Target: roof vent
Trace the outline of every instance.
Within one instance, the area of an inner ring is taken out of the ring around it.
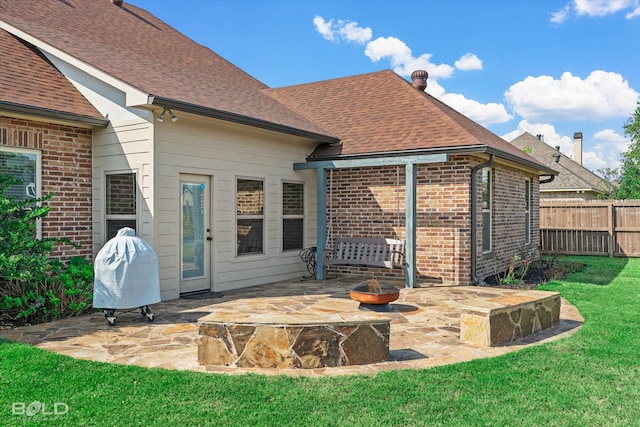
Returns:
[[[413,86],[417,89],[421,91],[425,91],[427,84],[428,73],[424,70],[416,70],[411,74],[411,78],[413,82]]]
[[[540,139],[540,141],[544,142],[544,135],[540,134],[537,134],[536,136],[539,141]]]
[[[560,153],[554,153],[553,156],[554,162],[559,163],[559,161],[561,157]]]
[[[115,5],[120,7],[121,6],[123,5],[123,0],[111,0],[111,3]]]

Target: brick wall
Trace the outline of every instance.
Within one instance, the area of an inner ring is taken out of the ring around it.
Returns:
[[[478,260],[476,275],[481,278],[489,277],[506,270],[513,259],[514,255],[523,256],[528,256],[539,247],[539,178],[535,175],[526,173],[522,171],[502,165],[494,164],[492,168],[493,174],[493,212],[492,249],[491,253],[483,254],[481,244],[481,227],[478,228],[478,244],[477,248]],[[531,210],[530,243],[526,245],[525,226],[525,182],[527,178],[531,178]],[[482,223],[481,216],[478,216],[478,225]]]
[[[80,245],[79,249],[67,245],[56,245],[52,255],[67,260],[72,256],[79,255],[88,259],[92,258],[91,245],[92,241],[92,200],[91,159],[92,133],[90,129],[86,129],[0,116],[0,146],[40,150],[42,157],[42,177],[41,188],[42,194],[55,193],[54,197],[45,203],[51,208],[42,225],[42,237],[66,237]]]
[[[470,194],[470,175],[472,167],[481,162],[466,156],[451,156],[447,163],[419,165],[417,169],[417,242],[416,259],[419,281],[447,284],[463,285],[471,283]],[[330,248],[334,237],[384,237],[405,239],[405,167],[386,166],[373,168],[339,169],[328,173],[327,186],[333,183],[332,189],[327,188],[327,223]],[[481,238],[481,210],[478,209],[478,237],[477,241],[478,275],[493,275],[496,269],[506,268],[511,257],[522,248],[524,241],[524,181],[527,176],[532,177],[531,247],[536,246],[539,240],[538,225],[538,178],[501,165],[494,165],[494,228],[493,241],[494,251],[488,255],[482,255]],[[363,274],[391,275],[388,270],[343,267],[339,271]],[[395,275],[404,276],[404,271],[396,270]]]

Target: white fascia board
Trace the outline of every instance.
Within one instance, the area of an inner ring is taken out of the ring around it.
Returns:
[[[29,43],[41,49],[48,57],[52,55],[60,59],[115,88],[125,93],[126,96],[125,101],[127,107],[142,105],[147,104],[147,100],[149,95],[130,85],[72,56],[61,50],[56,48],[25,32],[1,20],[0,21],[0,28]]]

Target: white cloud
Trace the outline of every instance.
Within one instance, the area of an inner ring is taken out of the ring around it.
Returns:
[[[340,39],[361,44],[367,43],[372,37],[372,32],[371,28],[367,28],[359,27],[357,22],[346,21],[340,20],[336,21],[332,19],[326,22],[322,16],[315,16],[313,22],[317,32],[322,35],[326,40],[335,41]]]
[[[369,41],[372,37],[372,32],[371,28],[366,28],[358,27],[357,22],[348,22],[344,23],[341,21],[338,22],[342,25],[339,28],[339,33],[345,40],[358,43],[359,44],[364,44]]]
[[[469,99],[460,94],[446,93],[443,87],[438,84],[438,79],[450,78],[456,69],[448,64],[436,64],[431,61],[432,54],[426,53],[416,56],[405,42],[395,37],[381,37],[371,40],[372,29],[358,27],[357,23],[338,20],[325,21],[322,17],[316,16],[313,21],[317,31],[327,40],[347,40],[362,44],[366,44],[364,54],[373,62],[388,60],[394,72],[402,76],[409,77],[414,70],[426,70],[429,75],[426,91],[433,96],[441,100],[478,123],[485,125],[507,122],[513,118],[506,110],[504,105],[496,103],[483,104],[477,101]],[[482,62],[475,53],[465,53],[454,63],[459,70],[481,70],[483,66]]]
[[[566,136],[562,136],[558,134],[555,128],[552,124],[544,123],[531,123],[526,120],[519,122],[517,129],[502,136],[502,138],[508,141],[511,141],[525,132],[527,132],[533,135],[543,135],[543,141],[552,147],[560,147],[560,152],[572,158],[573,150],[573,142],[572,138]]]
[[[552,14],[550,21],[557,24],[561,24],[562,23],[568,19],[570,10],[571,10],[570,5],[567,4],[563,9]]]
[[[640,16],[640,5],[633,10],[633,11],[626,14],[625,17],[627,19],[631,19]]]
[[[327,40],[331,41],[335,40],[334,32],[332,28],[333,24],[333,20],[326,21],[320,16],[315,16],[313,20],[314,25],[319,34],[320,34]]]
[[[638,0],[574,0],[562,9],[552,14],[550,21],[557,24],[560,24],[566,21],[573,10],[577,16],[585,15],[591,17],[600,17],[612,14],[629,9],[634,9],[625,15],[625,19],[631,19],[640,15],[640,8]]]
[[[446,93],[438,98],[459,112],[482,125],[485,126],[492,124],[508,122],[514,117],[506,112],[504,105],[496,103],[483,104],[477,101],[469,99],[460,94],[450,93]]]
[[[592,150],[583,152],[583,163],[585,167],[595,172],[606,167],[615,168],[619,168],[621,164],[621,153],[625,152],[628,148],[630,141],[623,136],[610,129],[605,129],[596,133],[593,137],[595,144]]]
[[[599,16],[603,16],[615,13],[622,10],[633,7],[637,7],[637,3],[636,0],[574,0],[574,8],[578,15]]]
[[[459,58],[454,64],[457,69],[465,71],[468,70],[482,70],[483,66],[482,62],[476,54],[468,53]]]
[[[430,60],[432,54],[423,54],[417,57],[414,57],[411,50],[404,42],[397,38],[393,37],[380,37],[368,43],[364,52],[373,62],[377,62],[382,59],[388,59],[395,72],[404,76],[408,76],[414,71],[418,69],[425,69],[429,74],[429,78],[433,79],[450,77],[453,74],[454,68],[446,64],[433,64]]]
[[[535,122],[566,120],[587,120],[596,121],[617,118],[626,117],[634,110],[640,94],[628,86],[628,82],[620,75],[616,73],[595,70],[584,80],[565,71],[558,81],[550,76],[528,77],[508,88],[505,94],[505,98],[514,111],[525,119]]]

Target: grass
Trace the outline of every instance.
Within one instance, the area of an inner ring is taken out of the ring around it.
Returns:
[[[549,425],[558,426],[634,426],[640,424],[640,350],[640,259],[573,257],[573,261],[587,263],[587,268],[560,281],[551,282],[543,289],[558,291],[578,308],[585,318],[585,325],[571,337],[499,357],[423,370],[391,371],[372,376],[354,376],[327,378],[295,378],[279,376],[202,374],[106,364],[72,359],[18,343],[0,341],[0,425],[113,426],[204,426],[209,425],[232,426],[502,426],[510,425],[527,426]],[[61,402],[69,406],[66,414],[13,415],[15,402],[41,402],[48,406],[45,412],[53,412],[54,402]]]

